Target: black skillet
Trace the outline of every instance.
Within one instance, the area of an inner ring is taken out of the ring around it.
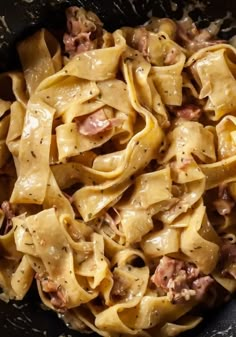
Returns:
[[[133,26],[145,22],[151,14],[161,17],[173,17],[178,19],[182,16],[184,7],[189,6],[190,1],[176,0],[105,0],[0,0],[0,71],[19,67],[17,56],[14,48],[16,41],[41,27],[46,27],[54,31],[59,30],[63,31],[65,23],[64,9],[70,5],[82,6],[97,13],[107,28],[112,30],[123,25],[129,25]],[[67,328],[53,312],[43,310],[38,296],[34,286],[23,302],[14,302],[7,304],[0,301],[0,337],[78,337],[80,334]],[[236,301],[234,299],[219,309],[206,313],[204,322],[195,329],[184,335],[186,337],[236,337]],[[204,6],[198,4],[190,11],[190,15],[199,26],[207,26],[210,20],[225,17],[228,11],[236,18],[236,0],[212,0],[203,2]],[[236,34],[236,28],[228,29],[232,24],[232,20],[228,15],[223,24],[219,37],[226,39]]]

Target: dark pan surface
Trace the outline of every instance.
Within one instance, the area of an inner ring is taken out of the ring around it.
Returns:
[[[57,318],[56,314],[50,311],[43,310],[38,296],[35,291],[31,291],[23,302],[15,302],[10,304],[0,303],[1,336],[4,337],[78,337],[83,335],[80,333],[67,328],[61,320]],[[195,329],[183,335],[182,337],[236,337],[236,323],[235,319],[236,315],[236,300],[234,299],[216,311],[210,312],[205,316],[205,320]],[[91,337],[97,337],[97,334],[90,334]]]
[[[14,49],[16,41],[40,27],[44,27],[54,29],[60,27],[64,27],[65,23],[64,9],[70,5],[77,5],[93,11],[99,16],[104,23],[106,28],[112,30],[124,25],[134,26],[143,23],[152,15],[160,17],[168,17],[181,18],[183,11],[193,0],[39,0],[0,0],[0,69],[4,70],[15,67],[17,63],[16,54]],[[236,14],[236,4],[234,0],[201,0],[195,9],[190,11],[190,16],[199,24],[203,26],[208,24],[209,20],[225,17],[228,11]],[[236,32],[236,28],[222,33],[222,38],[226,38]],[[226,26],[228,26],[231,20],[226,20]],[[204,3],[203,7],[200,5]]]
[[[170,17],[181,18],[184,9],[191,1],[177,0],[173,1],[165,0],[76,0],[5,0],[0,0],[0,69],[5,70],[18,67],[18,62],[15,50],[16,41],[41,27],[46,27],[52,30],[65,27],[64,9],[70,5],[82,6],[97,13],[108,29],[114,29],[124,25],[136,25],[145,22],[151,14],[161,17]],[[0,301],[0,333],[1,337],[77,337],[82,335],[67,328],[61,320],[57,318],[55,313],[42,309],[39,297],[33,288],[23,302],[14,302],[7,304]],[[234,298],[223,307],[205,314],[205,320],[195,330],[183,335],[187,337],[236,337],[236,302]],[[236,0],[212,0],[203,2],[205,7],[199,6],[191,11],[190,15],[198,25],[205,26],[213,19],[225,17],[228,11],[232,13],[232,17],[236,17]],[[220,34],[225,40],[236,33],[236,26],[230,30],[226,29],[231,23],[232,19],[227,19]]]

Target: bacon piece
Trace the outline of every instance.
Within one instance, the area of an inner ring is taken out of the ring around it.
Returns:
[[[48,293],[52,292],[56,292],[58,288],[58,285],[53,281],[48,278],[45,278],[41,280],[42,289],[43,291]]]
[[[60,312],[64,312],[67,308],[66,306],[67,302],[66,298],[65,293],[61,285],[59,285],[51,279],[44,273],[40,274],[37,273],[35,277],[40,283],[43,291],[49,295],[51,303],[56,310]]]
[[[168,66],[171,65],[175,64],[177,61],[177,59],[179,55],[179,50],[177,48],[173,47],[167,54],[164,60],[164,65]]]
[[[181,107],[170,107],[170,111],[174,113],[178,118],[182,118],[189,121],[198,121],[201,116],[202,112],[202,109],[198,106],[194,104],[186,104]]]
[[[98,40],[102,37],[103,32],[102,27],[102,23],[99,19],[95,14],[91,12],[86,12],[84,9],[73,6],[66,9],[67,24],[67,28],[68,32],[64,34],[63,41],[65,45],[65,50],[71,57],[82,52],[98,48],[99,46]]]
[[[90,34],[92,33],[81,33],[77,36],[72,36],[69,34],[65,33],[63,39],[64,44],[65,44],[65,51],[72,55],[81,53],[82,52],[88,51],[92,49],[92,44],[90,38]]]
[[[167,289],[167,285],[169,280],[171,279],[173,275],[175,275],[182,269],[184,265],[183,261],[172,259],[168,257],[164,256],[160,261],[159,265],[158,265],[154,274],[151,279],[156,285],[158,287],[160,287],[164,289]]]
[[[2,226],[1,231],[3,235],[7,234],[9,232],[13,225],[12,223],[12,219],[15,215],[15,213],[9,201],[3,201],[1,208],[4,214],[5,218],[4,222]]]
[[[95,112],[90,115],[82,122],[78,123],[78,119],[76,117],[76,124],[77,122],[79,132],[83,135],[95,135],[108,129],[111,128],[111,123],[107,118],[105,114],[103,109],[99,109],[99,110]]]
[[[71,6],[66,10],[67,26],[67,30],[74,36],[78,35],[80,33],[95,32],[97,28],[95,24],[102,26],[102,22],[99,19],[94,13],[88,12],[87,12],[83,9],[76,6]]]
[[[154,274],[151,278],[155,285],[166,293],[173,303],[181,303],[189,300],[193,297],[199,301],[203,301],[207,293],[208,289],[215,281],[209,276],[202,276],[199,269],[192,264],[182,261],[164,256],[157,267]]]
[[[186,170],[189,168],[189,164],[190,165],[194,162],[192,158],[183,158],[183,159],[180,165],[178,167],[177,165],[177,170],[180,169],[185,171]]]
[[[142,53],[144,57],[147,57],[148,55],[148,31],[143,27],[139,27],[141,28],[136,28],[134,31],[133,37],[131,42],[131,46],[136,49]]]
[[[199,278],[198,278],[192,283],[192,287],[196,294],[195,295],[195,296],[198,301],[202,301],[204,298],[206,293],[211,285],[213,285],[214,281],[210,276],[204,276]]]
[[[97,135],[97,134],[105,131],[110,129],[114,126],[116,126],[120,124],[121,120],[117,118],[111,119],[107,119],[103,109],[100,109],[95,112],[91,114],[86,118],[82,121],[77,117],[75,120],[79,132],[83,135],[88,136]]]
[[[67,309],[66,306],[66,298],[63,290],[62,287],[59,286],[57,289],[57,291],[55,292],[50,293],[51,301],[51,302],[55,309],[57,309],[59,311],[63,312]]]
[[[207,29],[197,29],[196,25],[194,24],[190,18],[186,18],[186,19],[181,21],[177,23],[177,38],[183,43],[184,47],[190,51],[190,52],[194,52],[200,49],[217,44],[222,43],[226,43],[226,41],[224,40],[217,40],[214,35],[210,33]]]

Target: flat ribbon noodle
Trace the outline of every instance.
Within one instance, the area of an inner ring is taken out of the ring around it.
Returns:
[[[158,202],[160,204],[162,201],[170,199],[171,195],[170,191],[171,189],[171,183],[170,172],[169,168],[168,168],[154,172],[141,175],[136,179],[134,186],[134,190],[130,198],[126,202],[122,202],[116,206],[119,211],[122,228],[128,244],[135,242],[141,241],[142,237],[150,231],[153,227],[151,206],[155,204],[157,206]],[[156,193],[156,188],[158,185],[158,193]]]
[[[11,109],[10,120],[9,128],[6,139],[6,143],[9,149],[13,156],[14,157],[18,157],[19,153],[19,148],[20,140],[24,124],[25,110],[22,104],[16,101],[11,105]]]
[[[130,294],[130,299],[126,298],[123,302],[116,304],[100,313],[96,317],[95,323],[98,328],[102,330],[109,330],[115,332],[119,332],[131,334],[136,333],[131,329],[129,328],[127,324],[125,324],[120,316],[120,312],[121,312],[127,308],[131,308],[137,305],[142,297],[145,291],[147,285],[148,277],[148,272],[147,267],[141,268],[136,268],[127,266],[125,267],[118,267],[114,272],[122,271],[120,277],[127,278],[128,283],[132,284],[132,291]]]
[[[23,75],[21,72],[13,71],[9,72],[0,74],[0,87],[1,85],[0,94],[0,98],[6,102],[1,102],[1,106],[2,110],[4,108],[1,113],[5,110],[10,102],[14,102],[15,100],[19,102],[24,106],[26,106],[28,99],[27,95],[25,91],[25,80]]]
[[[0,168],[2,168],[7,162],[10,157],[10,153],[6,144],[6,138],[8,131],[10,119],[9,115],[7,115],[0,120]]]
[[[73,219],[75,215],[72,207],[69,201],[61,191],[54,177],[52,172],[50,172],[45,195],[43,206],[46,209],[53,207],[57,208],[56,209],[57,214],[65,216],[69,216]]]
[[[207,226],[207,221],[208,220],[204,219],[205,215],[205,208],[200,201],[199,204],[192,212],[192,216],[188,227],[181,232],[180,243],[180,248],[184,254],[185,254],[198,266],[200,270],[206,274],[211,273],[215,268],[218,261],[219,247],[215,242],[216,238],[216,235],[212,228],[209,229],[210,231],[208,238],[204,239],[204,233],[208,232],[201,227]],[[198,233],[202,228],[202,236]],[[208,256],[207,260],[203,257]]]
[[[167,151],[162,160],[164,163],[168,162],[173,159],[177,160],[174,166],[172,166],[173,173],[173,180],[178,183],[185,183],[204,178],[204,176],[201,171],[194,158],[193,155],[199,159],[204,162],[214,162],[216,159],[214,143],[214,137],[212,133],[207,129],[203,127],[200,123],[187,121],[180,121],[174,129],[168,136],[168,141],[171,143]]]
[[[187,316],[179,320],[176,324],[172,323],[167,323],[161,328],[160,333],[160,337],[176,336],[179,335],[179,334],[192,329],[196,327],[202,320],[202,318],[201,317]]]
[[[169,228],[169,226],[165,226],[162,230],[156,231],[153,232],[144,236],[142,241],[141,244],[142,249],[145,255],[150,257],[153,258],[166,255],[169,254],[177,253],[179,251],[180,247],[180,231],[174,228]]]
[[[46,30],[42,29],[33,35],[24,40],[18,44],[18,52],[24,72],[25,77],[28,91],[30,95],[34,92],[40,83],[46,78],[51,75],[60,70],[61,66],[61,52],[59,44],[53,35]]]
[[[205,190],[206,183],[204,178],[199,180],[193,181],[189,183],[183,184],[184,191],[178,198],[174,198],[168,201],[166,205],[163,205],[163,207],[161,210],[158,206],[157,214],[157,218],[165,224],[169,224],[169,225],[173,223],[173,221],[177,220],[180,215],[189,211],[196,202],[200,200]],[[155,212],[155,207],[154,210]]]
[[[180,106],[182,103],[182,83],[183,85],[182,72],[186,57],[177,44],[170,40],[167,34],[160,32],[156,38],[153,33],[152,37],[154,42],[153,45],[155,49],[155,52],[151,50],[150,52],[153,56],[150,61],[159,59],[159,63],[152,67],[152,71],[151,72],[153,81],[158,91],[161,96],[163,103],[171,105],[175,105]],[[175,63],[170,65],[163,65],[163,51],[157,47],[159,42],[162,44],[165,50],[164,55],[166,55],[174,49],[177,50],[178,56]],[[156,53],[160,54],[154,56]],[[158,41],[158,43],[155,42]]]
[[[45,210],[35,215],[27,217],[25,220],[26,225],[32,237],[32,239],[37,255],[42,261],[46,271],[51,278],[57,283],[62,286],[65,292],[67,307],[71,308],[87,302],[96,296],[96,291],[89,293],[82,288],[76,278],[75,274],[74,265],[73,252],[64,234],[59,221],[56,215],[55,210],[51,208],[52,209]],[[47,231],[47,223],[50,223],[50,232]],[[57,239],[55,242],[55,236],[56,235]],[[45,247],[49,247],[45,251]]]
[[[233,113],[235,109],[234,96],[236,85],[236,81],[234,77],[235,73],[235,66],[232,73],[230,65],[230,58],[234,59],[235,63],[235,52],[234,48],[228,45],[219,44],[213,48],[207,48],[193,55],[187,62],[186,66],[191,66],[194,77],[199,83],[201,87],[199,98],[203,98],[208,97],[208,102],[205,109],[208,110],[213,114],[208,116],[213,120],[218,121],[220,118],[228,113]],[[224,83],[224,91],[222,91],[222,83]]]
[[[27,255],[23,255],[22,259],[17,268],[12,276],[11,281],[11,286],[15,293],[16,300],[22,300],[29,289],[32,283],[35,274],[27,258]]]
[[[236,168],[236,156],[233,156],[226,159],[221,160],[211,164],[204,164],[199,166],[206,177],[206,190],[208,190],[218,186],[223,183],[227,183],[232,182],[236,180],[236,176],[235,172]]]
[[[102,208],[106,207],[126,189],[130,185],[124,181],[140,168],[147,164],[156,149],[160,143],[162,138],[162,132],[153,116],[145,109],[139,105],[136,97],[134,84],[133,81],[133,70],[130,64],[123,62],[124,72],[126,78],[128,89],[131,95],[131,102],[136,111],[140,111],[140,115],[144,117],[146,124],[145,128],[133,137],[127,145],[125,156],[121,166],[120,166],[113,172],[106,173],[106,178],[120,174],[116,179],[103,183],[103,185],[91,187],[85,187],[76,192],[73,197],[75,201],[75,204],[85,221],[97,214]],[[113,192],[115,183],[117,185],[116,189],[117,193]],[[122,170],[125,166],[126,170]],[[120,191],[117,189],[119,185]],[[91,214],[90,218],[87,214]]]
[[[218,156],[219,160],[231,157],[235,155],[236,155],[236,149],[235,145],[236,139],[236,117],[229,115],[225,117],[216,125],[216,130],[218,142]]]
[[[50,86],[64,76],[75,76],[82,79],[93,81],[101,81],[109,79],[114,78],[118,67],[118,64],[121,53],[125,50],[125,41],[120,31],[118,30],[112,34],[114,34],[115,47],[113,47],[89,51],[75,56],[61,71],[45,80],[38,88],[39,91]]]
[[[11,202],[32,203],[37,203],[41,204],[44,200],[46,191],[49,174],[49,153],[50,149],[51,133],[54,110],[42,102],[37,101],[29,103],[26,113],[24,124],[23,132],[20,143],[19,154],[19,175],[11,197]]]
[[[93,233],[92,238],[91,237],[93,244],[93,256],[92,256],[85,260],[85,262],[81,263],[79,267],[76,269],[76,273],[83,276],[87,277],[91,288],[94,289],[101,283],[103,279],[107,277],[108,271],[108,264],[104,256],[104,246],[103,237],[97,233]]]

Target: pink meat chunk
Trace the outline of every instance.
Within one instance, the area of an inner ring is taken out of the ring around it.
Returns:
[[[192,264],[182,261],[164,256],[161,260],[155,271],[153,276],[151,278],[152,282],[159,288],[167,294],[173,303],[182,303],[191,299],[194,298],[199,301],[203,301],[206,296],[207,292],[209,288],[215,281],[209,276],[202,275],[199,269]]]

